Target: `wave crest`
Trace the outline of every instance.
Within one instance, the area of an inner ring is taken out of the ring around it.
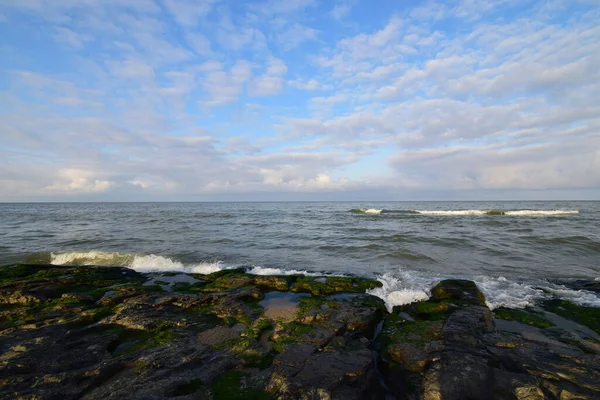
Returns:
[[[497,210],[492,210],[414,210],[415,213],[426,215],[452,216],[471,215],[496,215],[519,216],[551,216],[570,215],[579,214],[579,210]]]
[[[385,210],[381,209],[377,209],[371,208],[367,209],[361,208],[356,208],[349,211],[352,211],[350,212],[367,214],[376,215],[380,214]]]
[[[94,265],[127,267],[142,273],[153,272],[166,272],[164,271],[207,274],[224,269],[222,261],[206,262],[189,265],[185,265],[180,262],[164,256],[156,255],[128,254],[93,250],[91,251],[78,251],[62,253],[51,253],[51,258],[50,263],[54,265],[68,265],[75,266]]]

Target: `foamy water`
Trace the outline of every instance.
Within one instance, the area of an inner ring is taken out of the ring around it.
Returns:
[[[431,287],[443,278],[473,279],[484,293],[490,307],[524,307],[537,304],[548,298],[562,298],[586,305],[599,305],[597,293],[567,288],[560,283],[575,279],[597,283],[600,276],[600,202],[369,202],[341,203],[176,203],[0,204],[0,263],[30,262],[43,264],[124,266],[142,272],[210,273],[226,268],[243,267],[252,274],[283,275],[289,274],[362,276],[381,280],[384,286],[373,291],[390,307],[427,298]]]
[[[555,216],[579,214],[579,210],[412,210],[416,213],[424,215],[452,216],[475,215],[483,216],[486,215],[495,215],[518,216]]]
[[[57,265],[94,265],[127,267],[142,273],[174,272],[208,274],[225,269],[244,267],[247,273],[257,275],[296,275],[317,276],[336,275],[302,270],[255,266],[243,267],[245,266],[226,265],[220,261],[209,262],[187,265],[164,256],[111,253],[99,251],[89,251],[87,252],[71,252],[59,254],[52,254],[51,263]],[[584,306],[600,307],[600,297],[594,293],[582,290],[573,290],[561,285],[540,281],[537,286],[508,280],[504,277],[475,276],[462,278],[473,280],[485,295],[487,305],[491,310],[499,307],[520,308],[534,306],[541,301],[554,297],[571,301]],[[366,277],[379,280],[383,286],[366,292],[384,300],[387,309],[391,311],[393,307],[426,300],[430,297],[430,289],[444,278],[424,275],[417,272],[400,269],[394,273],[387,273],[380,276],[374,275],[363,275]]]

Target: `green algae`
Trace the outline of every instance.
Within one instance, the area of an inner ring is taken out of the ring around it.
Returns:
[[[336,308],[336,303],[337,302],[318,297],[307,296],[305,297],[297,297],[298,304],[297,309],[297,315],[300,316],[304,315],[311,311],[321,309],[324,305],[332,308]]]
[[[248,376],[237,370],[230,370],[224,374],[215,382],[211,386],[211,391],[215,400],[266,400],[272,397],[262,388],[254,386],[248,377]]]
[[[139,330],[125,328],[119,325],[114,325],[112,328],[112,332],[118,336],[118,340],[117,344],[111,352],[113,356],[119,356],[153,348],[162,346],[174,340],[175,336],[174,329],[166,323],[162,323],[153,329]],[[118,350],[121,344],[130,344],[121,351]]]
[[[544,303],[544,308],[548,311],[552,312],[572,321],[576,322],[589,328],[600,334],[600,308],[581,306],[566,300],[562,300],[554,299],[555,300],[550,300]]]
[[[41,266],[25,265],[21,265],[12,265],[0,267],[0,284],[9,283],[7,282],[17,281],[30,276],[34,275],[45,267]]]
[[[246,329],[242,332],[242,336],[248,338],[254,339],[258,339],[263,332],[273,329],[274,327],[273,321],[269,318],[265,317],[261,317],[256,320]]]
[[[355,277],[326,277],[316,278],[314,277],[300,276],[289,289],[293,292],[299,292],[310,293],[315,296],[325,296],[343,292],[348,293],[365,293],[366,290],[382,286],[382,283],[378,281]]]
[[[277,335],[273,334],[270,339],[274,343],[273,348],[276,352],[280,353],[285,349],[286,345],[298,342],[303,337],[309,334],[315,330],[315,326],[306,324],[302,324],[295,321],[287,323],[282,324],[282,329]]]
[[[424,320],[420,320],[410,321],[394,313],[386,317],[383,323],[382,329],[377,339],[380,349],[386,349],[389,345],[397,343],[407,343],[422,350],[427,343],[441,338],[441,330],[443,326],[443,321],[439,320],[432,321]]]
[[[485,296],[481,292],[473,281],[465,280],[453,279],[451,280],[443,280],[431,289],[431,295],[430,300],[439,301],[446,300],[450,300],[457,305],[470,304],[485,306]]]
[[[524,324],[537,327],[543,329],[556,325],[542,316],[537,314],[534,311],[503,308],[499,308],[494,311],[495,318],[505,320],[515,321]]]

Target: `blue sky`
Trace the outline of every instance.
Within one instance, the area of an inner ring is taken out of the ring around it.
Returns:
[[[294,0],[281,1],[183,0],[0,0],[0,201],[277,200],[600,199],[600,5],[596,0],[340,1]]]

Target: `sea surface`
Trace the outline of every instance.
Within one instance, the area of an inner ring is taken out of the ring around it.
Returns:
[[[125,266],[143,272],[177,271],[206,273],[241,266],[256,274],[287,274],[291,273],[353,275],[378,278],[385,285],[373,293],[384,298],[389,306],[426,298],[429,290],[440,279],[454,277],[473,279],[485,293],[490,307],[506,306],[519,307],[531,306],[551,295],[586,305],[600,307],[600,298],[594,292],[570,289],[565,283],[573,280],[600,281],[600,202],[320,202],[274,203],[0,203],[0,265],[20,262],[77,265]]]

